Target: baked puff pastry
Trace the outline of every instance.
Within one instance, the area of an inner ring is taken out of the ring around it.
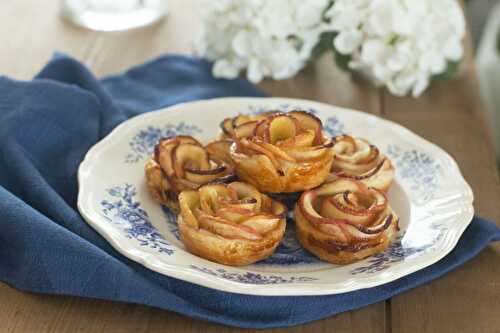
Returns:
[[[386,197],[383,192],[373,188],[369,188],[361,182],[349,179],[339,179],[312,190],[306,191],[301,196],[294,209],[297,238],[303,247],[321,259],[336,264],[349,264],[385,250],[398,229],[398,218],[389,205]]]
[[[252,136],[255,128],[258,122],[266,118],[267,116],[278,113],[277,111],[270,111],[254,115],[239,115],[235,117],[224,119],[220,124],[221,132],[216,140],[207,145],[207,150],[214,156],[230,165],[234,165],[230,155],[230,147],[234,140],[235,139],[240,139],[246,137]]]
[[[266,117],[280,113],[277,111],[270,111],[252,115],[245,115],[241,114],[235,117],[231,118],[227,118],[223,120],[220,124],[221,132],[218,139],[228,139],[248,137],[253,135],[253,132],[258,122],[265,119]]]
[[[253,185],[263,192],[297,192],[316,187],[324,182],[330,171],[333,158],[332,141],[324,137],[320,120],[313,115],[303,111],[291,111],[293,112],[272,114],[253,124],[252,135],[242,137],[233,137],[234,142],[230,148],[230,156],[234,164],[237,175],[243,180]]]
[[[221,182],[234,180],[233,169],[223,161],[217,158],[213,158],[201,143],[190,136],[174,136],[167,138],[161,139],[155,148],[154,155],[145,165],[145,171],[147,183],[150,192],[155,199],[175,212],[179,211],[177,196],[181,191],[189,189],[196,189],[205,184],[213,182]]]
[[[188,250],[193,254],[218,263],[235,266],[247,265],[263,259],[271,255],[280,242],[285,232],[286,220],[286,208],[280,203],[261,193],[254,187],[248,184],[240,182],[233,182],[229,184],[212,184],[202,186],[197,191],[191,190],[183,191],[179,196],[180,212],[178,223],[181,239]]]
[[[332,165],[331,173],[327,180],[329,182],[338,179],[351,179],[360,181],[369,187],[375,188],[385,192],[387,192],[394,178],[394,168],[389,158],[380,153],[379,149],[364,139],[357,138],[347,135],[343,135],[334,138],[334,144],[333,148],[335,155]]]

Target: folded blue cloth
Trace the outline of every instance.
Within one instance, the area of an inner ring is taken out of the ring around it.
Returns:
[[[97,81],[83,65],[68,57],[58,54],[33,81],[25,82],[0,77],[0,280],[22,290],[45,293],[72,295],[144,304],[174,311],[192,317],[240,327],[263,328],[295,325],[322,318],[384,300],[442,275],[469,260],[492,241],[500,239],[500,231],[495,225],[476,216],[455,249],[445,258],[432,266],[388,284],[365,290],[330,296],[296,297],[272,297],[248,296],[221,292],[157,274],[127,259],[118,253],[81,218],[76,209],[77,188],[76,171],[87,150],[122,121],[140,113],[186,101],[223,96],[263,96],[261,92],[244,80],[217,80],[212,77],[210,65],[201,60],[180,56],[166,56],[118,75]]]

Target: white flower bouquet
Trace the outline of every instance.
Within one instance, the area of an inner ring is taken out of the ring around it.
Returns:
[[[465,34],[465,19],[457,0],[211,0],[202,3],[202,30],[195,43],[197,53],[214,62],[213,71],[214,76],[224,78],[235,78],[244,70],[249,80],[256,83],[267,77],[278,80],[292,77],[321,52],[332,51],[339,66],[344,69],[359,72],[371,79],[377,85],[385,86],[392,94],[420,96],[432,79],[451,77],[463,56],[462,40]]]

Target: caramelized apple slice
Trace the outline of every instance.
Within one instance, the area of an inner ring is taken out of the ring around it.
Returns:
[[[305,131],[296,135],[295,137],[280,141],[276,143],[276,145],[284,149],[291,148],[312,147],[315,139],[315,133],[313,130],[309,129]]]
[[[363,225],[369,222],[373,219],[373,213],[363,214],[350,214],[341,210],[339,206],[342,202],[343,193],[339,193],[332,197],[326,198],[322,201],[320,211],[321,215],[328,218],[347,219],[355,223]],[[343,205],[343,206],[347,208],[347,205]],[[338,196],[340,198],[335,198]]]
[[[199,226],[213,233],[229,239],[238,239],[257,240],[262,239],[262,236],[256,231],[250,227],[242,225],[223,219],[223,218],[201,213],[199,217]]]
[[[324,157],[328,153],[328,149],[331,149],[320,146],[316,146],[311,148],[307,147],[308,148],[303,148],[291,149],[287,151],[287,155],[294,159],[294,160],[301,161],[312,161],[320,159]]]
[[[184,177],[184,168],[188,167],[192,169],[210,169],[210,164],[207,152],[200,146],[192,144],[182,144],[175,147],[172,151],[172,160],[173,166],[175,173],[178,177]]]
[[[228,165],[232,165],[232,161],[230,157],[229,150],[231,145],[233,141],[228,139],[224,139],[222,140],[214,141],[208,144],[205,148],[209,155],[210,159],[220,162],[224,162]]]
[[[315,139],[314,144],[320,144],[323,138],[322,128],[323,128],[321,120],[317,117],[311,113],[304,111],[292,111],[287,113],[294,118],[297,119],[300,129],[310,129],[314,131],[315,135]]]
[[[231,119],[231,124],[233,128],[233,129],[239,126],[252,121],[252,116],[248,115],[239,115]]]
[[[269,127],[269,139],[271,144],[274,144],[279,141],[284,140],[295,137],[297,133],[296,123],[293,118],[285,115],[282,115],[274,117],[270,120]]]
[[[253,207],[252,209],[256,211],[260,211],[262,206],[262,195],[255,187],[242,182],[233,182],[227,186],[232,189],[237,193],[238,197],[244,201],[248,199],[253,199],[254,202],[252,203]]]
[[[224,165],[211,165],[211,169],[196,169],[186,168],[184,169],[185,173],[185,179],[192,182],[199,184],[205,184],[210,182],[222,176],[226,168]]]
[[[226,118],[220,123],[220,127],[224,135],[228,136],[226,137],[231,137],[232,135],[232,128],[233,130],[232,122],[232,118]]]
[[[182,218],[188,225],[194,228],[198,228],[198,221],[193,212],[200,206],[199,196],[197,191],[186,190],[179,194],[178,199]]]
[[[236,206],[227,207],[223,207],[218,210],[217,215],[227,220],[238,223],[247,219],[255,215],[255,213],[253,209],[249,209],[244,207],[240,207],[235,205]]]
[[[200,201],[200,205],[203,211],[213,214],[219,209],[221,204],[222,198],[229,201],[234,198],[230,190],[225,186],[221,184],[212,184],[203,186],[199,189]]]
[[[261,234],[264,234],[276,228],[280,220],[279,218],[274,217],[266,215],[257,215],[248,219],[240,224],[246,226],[250,227],[255,230]]]
[[[245,123],[233,128],[233,132],[236,137],[239,138],[243,138],[248,137],[252,135],[258,123],[257,121],[251,121],[246,123]]]

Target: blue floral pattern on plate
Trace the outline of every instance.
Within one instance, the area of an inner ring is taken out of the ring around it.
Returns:
[[[136,135],[135,134],[129,143],[131,151],[125,158],[125,163],[136,163],[153,153],[154,147],[161,138],[179,135],[194,135],[201,132],[200,128],[194,125],[187,124],[183,121],[177,124],[167,124],[161,127],[151,126],[139,131]]]
[[[385,251],[374,255],[368,258],[366,262],[368,265],[357,267],[349,272],[353,275],[357,275],[362,273],[371,274],[387,269],[392,265],[390,264],[398,263],[410,258],[415,255],[426,251],[434,246],[443,236],[446,228],[440,224],[432,224],[431,229],[435,234],[433,240],[421,246],[403,246],[402,242],[403,238],[403,235],[399,235],[390,245]]]
[[[334,116],[327,118],[328,119],[324,122],[324,126],[323,128],[326,134],[331,137],[335,137],[340,135],[345,134],[344,128],[344,124],[335,116]]]
[[[147,213],[141,206],[140,202],[134,200],[137,193],[135,187],[129,184],[121,186],[115,186],[107,190],[108,195],[114,199],[105,200],[101,201],[102,212],[105,218],[109,221],[120,225],[125,233],[127,238],[137,240],[141,246],[146,246],[157,251],[171,256],[175,251],[170,245],[149,221],[149,217]]]
[[[286,278],[281,276],[273,275],[265,275],[258,273],[246,272],[242,273],[236,272],[229,272],[224,269],[212,269],[198,266],[194,265],[190,265],[191,268],[204,273],[231,281],[248,284],[262,285],[277,284],[301,283],[305,282],[309,282],[319,280],[316,278],[306,276],[292,277]]]
[[[387,154],[395,164],[396,169],[399,175],[410,184],[412,192],[417,194],[416,199],[419,204],[423,204],[433,199],[435,193],[439,186],[439,174],[441,171],[441,166],[436,160],[424,152],[421,152],[414,149],[412,150],[403,150],[396,145],[392,144],[388,146]]]

